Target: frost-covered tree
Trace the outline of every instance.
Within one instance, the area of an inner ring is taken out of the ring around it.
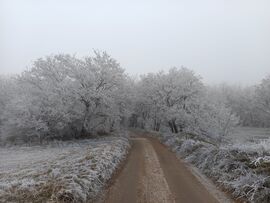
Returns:
[[[261,82],[257,87],[255,93],[256,91],[256,101],[258,109],[270,119],[270,75],[261,81]]]
[[[0,77],[0,115],[2,115],[6,105],[8,103],[9,97],[9,93],[7,91],[7,85],[8,87],[6,79],[4,77]],[[1,119],[0,121],[0,126],[1,124]]]
[[[268,106],[269,100],[269,75],[267,78],[263,79],[261,83],[256,86],[249,86],[243,87],[223,84],[215,87],[208,87],[211,91],[214,98],[217,98],[225,103],[227,107],[231,109],[239,118],[239,124],[243,126],[260,127],[269,127],[270,125],[269,118],[270,120],[269,109],[269,104]]]
[[[14,94],[14,82],[13,78],[8,77],[0,76],[0,129],[3,124],[4,120],[6,120],[5,116],[3,114],[9,102],[12,101],[12,98]],[[0,133],[0,138],[1,136],[1,131]]]
[[[15,136],[21,138],[28,137],[24,139],[31,139],[36,137],[41,140],[45,137],[53,137],[59,135],[59,131],[63,129],[71,119],[73,115],[73,109],[71,106],[73,103],[73,99],[68,97],[69,91],[69,80],[66,76],[66,72],[65,68],[67,64],[70,64],[71,57],[67,55],[59,55],[36,60],[31,68],[19,76],[18,76],[16,81],[17,85],[16,91],[17,93],[6,109],[5,113],[6,121],[2,131],[6,136],[10,137]]]
[[[150,128],[154,130],[159,131],[161,127],[168,127],[172,133],[176,133],[184,131],[200,135],[215,137],[225,136],[228,132],[235,120],[234,116],[228,108],[221,102],[219,102],[209,97],[210,95],[206,88],[203,84],[200,77],[195,75],[195,73],[185,68],[178,69],[176,68],[171,68],[168,73],[162,72],[155,74],[149,74],[141,77],[141,79],[137,85],[137,96],[136,103],[134,107],[134,113],[132,118],[132,122],[137,124],[138,127],[146,128]]]
[[[109,56],[106,52],[94,52],[94,55],[80,59],[74,56],[62,54],[50,56],[36,60],[28,70],[13,78],[0,78],[0,127],[1,137],[12,140],[19,138],[25,141],[36,139],[40,140],[56,138],[60,139],[85,137],[94,134],[106,133],[124,126],[129,122],[130,126],[143,128],[158,131],[168,129],[173,133],[184,132],[217,139],[224,137],[229,133],[232,126],[239,122],[237,117],[241,118],[239,124],[250,126],[260,126],[265,127],[269,126],[270,109],[269,76],[257,86],[243,88],[225,85],[214,87],[205,86],[202,82],[201,78],[192,71],[186,68],[172,68],[167,72],[151,73],[141,76],[138,80],[128,77],[117,61]]]
[[[122,107],[119,101],[119,94],[123,88],[125,78],[124,71],[116,61],[110,57],[107,53],[103,53],[95,52],[95,57],[86,57],[82,63],[78,67],[77,65],[76,71],[72,70],[70,76],[74,81],[76,88],[74,88],[73,94],[77,95],[78,100],[84,107],[84,111],[82,119],[82,133],[90,132],[100,127],[104,129],[108,128],[108,126],[112,127],[120,120]]]
[[[159,83],[159,92],[163,103],[164,115],[172,132],[177,133],[183,130],[187,125],[186,120],[181,118],[188,116],[191,112],[192,107],[195,105],[203,90],[203,85],[200,78],[196,76],[194,72],[188,69],[184,68],[179,69],[173,68],[169,70],[168,75],[162,75],[160,78],[161,83]]]
[[[14,136],[31,138],[34,137],[40,140],[50,138],[65,138],[71,136],[79,137],[91,135],[100,131],[106,132],[119,127],[120,119],[126,115],[124,101],[119,100],[125,92],[124,86],[126,78],[123,70],[117,62],[106,53],[95,52],[93,57],[87,57],[83,59],[78,59],[74,56],[66,55],[54,55],[44,58],[39,59],[33,63],[32,67],[28,70],[24,72],[16,79],[17,87],[17,93],[13,100],[7,107],[3,113],[6,119],[1,130],[7,137]]]
[[[231,133],[232,129],[238,124],[239,120],[238,118],[232,110],[226,106],[225,102],[213,96],[211,92],[207,89],[204,95],[199,99],[198,106],[192,110],[192,114],[193,118],[191,120],[191,124],[189,125],[190,131],[202,136],[207,137],[213,138],[220,141],[224,139],[227,135]]]

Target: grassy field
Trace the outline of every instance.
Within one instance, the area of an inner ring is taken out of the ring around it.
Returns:
[[[94,200],[102,189],[123,158],[125,158],[130,144],[126,138],[114,137],[109,137],[103,139],[81,140],[65,142],[55,142],[47,145],[27,147],[17,146],[0,148],[0,202],[86,202],[86,200]]]
[[[246,127],[236,127],[233,132],[229,137],[233,142],[248,142],[259,141],[263,140],[270,139],[270,128],[264,128]]]
[[[249,128],[237,128],[234,132],[228,139],[229,142],[224,142],[222,145],[218,146],[199,140],[191,138],[187,138],[180,133],[178,135],[167,133],[156,134],[160,141],[170,148],[182,159],[183,159],[199,169],[204,174],[220,187],[228,191],[236,199],[240,198],[243,202],[260,203],[270,203],[270,136],[269,129]]]
[[[67,141],[63,142],[59,141],[52,142],[48,144],[42,146],[38,145],[29,147],[30,146],[18,146],[4,147],[0,148],[0,170],[1,172],[9,170],[17,170],[21,168],[31,167],[37,163],[48,162],[70,154],[73,155],[76,151],[80,151],[86,147],[96,148],[105,144],[110,144],[113,140],[113,138],[108,138],[106,139],[79,140],[77,141]]]
[[[247,152],[255,152],[261,154],[259,155],[264,155],[269,153],[270,151],[270,129],[268,128],[264,128],[244,127],[237,127],[233,132],[232,134],[228,136],[229,145],[228,146],[232,148],[236,148]],[[227,143],[225,146],[226,147]]]

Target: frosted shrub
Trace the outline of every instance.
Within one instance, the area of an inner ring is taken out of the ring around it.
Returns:
[[[97,197],[120,163],[126,155],[129,148],[129,143],[127,138],[114,137],[114,138],[93,141],[89,140],[82,140],[78,146],[64,146],[63,149],[67,147],[70,149],[48,160],[47,160],[36,162],[18,169],[8,170],[4,170],[0,174],[0,202],[83,202],[92,201]]]
[[[184,155],[185,156],[192,153],[195,150],[199,147],[200,147],[200,142],[190,139],[188,139],[184,141],[183,142],[180,149],[179,150],[180,154]]]
[[[217,146],[203,141],[199,141],[189,138],[185,138],[185,136],[176,136],[171,134],[167,134],[155,134],[160,140],[162,142],[184,159],[198,168],[218,185],[231,192],[234,197],[256,203],[265,203],[270,202],[270,156],[264,154],[267,152],[255,152],[255,145],[251,147],[238,145],[237,144],[229,146]],[[257,147],[263,145],[260,143],[256,145]]]
[[[270,156],[270,139],[265,139],[263,140],[256,141],[250,142],[246,142],[245,144],[241,143],[237,143],[230,146],[230,148],[234,148],[235,149],[252,153],[258,153],[260,155],[269,154]]]

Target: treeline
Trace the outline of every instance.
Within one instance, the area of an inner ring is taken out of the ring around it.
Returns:
[[[169,130],[173,133],[184,132],[219,140],[228,134],[233,126],[239,123],[252,126],[269,126],[270,98],[270,80],[268,76],[261,84],[253,88],[239,89],[227,86],[213,87],[208,87],[203,84],[201,78],[189,69],[183,68],[172,68],[167,72],[151,73],[134,80],[126,74],[117,61],[104,52],[95,52],[93,56],[88,56],[82,59],[69,55],[54,55],[36,60],[29,69],[18,75],[11,77],[0,77],[0,137],[2,141],[23,142],[40,141],[54,139],[68,139],[89,137],[109,133],[122,127],[136,127],[158,131],[163,130]]]
[[[168,73],[162,72],[154,74],[152,73],[141,77],[141,80],[137,83],[136,94],[136,98],[134,106],[134,110],[131,119],[133,127],[150,128],[156,131],[170,129],[171,133],[185,132],[211,138],[220,139],[227,135],[233,125],[237,124],[237,117],[226,107],[224,102],[220,101],[210,94],[209,89],[202,83],[201,78],[192,71],[185,68],[171,68]]]
[[[222,100],[226,105],[228,107],[238,116],[240,121],[240,125],[244,126],[259,127],[270,127],[270,75],[265,78],[257,85],[247,87],[235,86],[230,86],[225,84],[215,87],[211,88],[214,94]]]
[[[13,141],[19,140],[26,142],[36,140],[42,141],[48,139],[64,139],[88,137],[94,134],[106,133],[118,128],[126,113],[127,107],[125,96],[127,91],[126,87],[127,77],[119,64],[106,53],[95,52],[94,57],[86,57],[83,59],[79,59],[74,56],[66,55],[55,55],[36,60],[30,69],[15,77],[1,80],[1,139]]]

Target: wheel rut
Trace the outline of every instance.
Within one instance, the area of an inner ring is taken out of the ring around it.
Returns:
[[[110,203],[179,203],[217,203],[219,202],[215,197],[210,194],[203,184],[201,184],[185,165],[171,152],[154,138],[136,137],[132,139],[132,148],[124,166],[119,173],[114,179],[111,185],[108,189],[103,202]]]

